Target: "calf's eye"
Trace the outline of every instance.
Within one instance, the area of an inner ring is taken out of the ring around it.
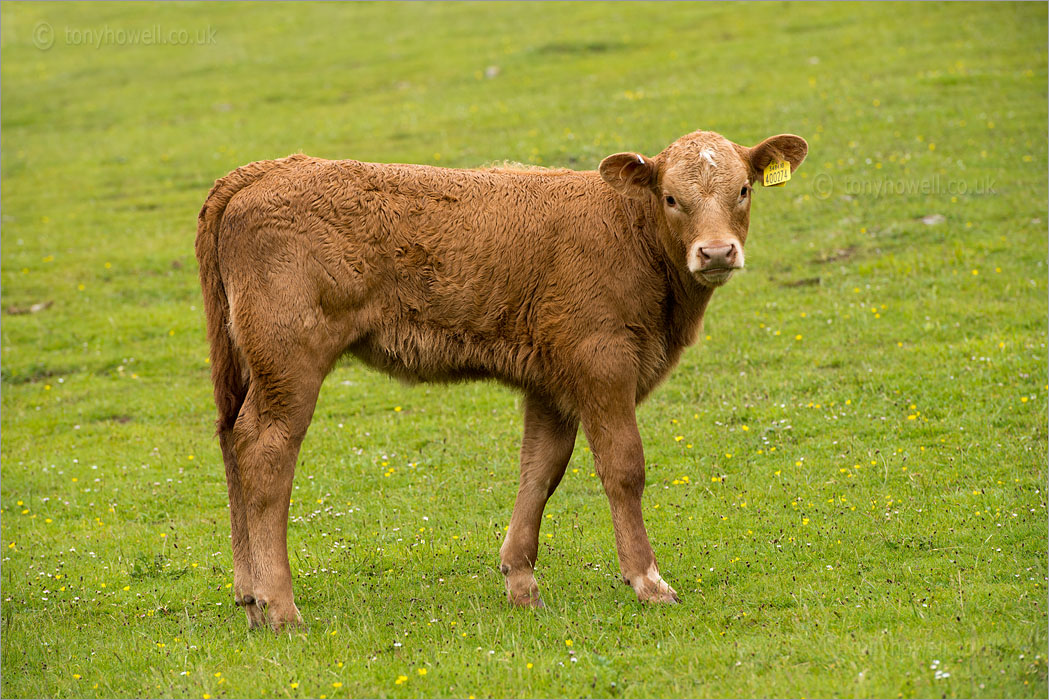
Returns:
[[[665,202],[667,206],[672,208],[676,206],[676,201],[674,197],[670,195],[665,195]]]
[[[746,185],[745,185],[741,188],[740,193],[740,199],[743,199],[747,197],[750,191],[748,186]]]

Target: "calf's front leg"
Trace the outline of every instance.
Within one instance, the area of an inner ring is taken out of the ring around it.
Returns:
[[[543,607],[534,573],[542,514],[546,503],[560,482],[572,453],[578,428],[578,419],[566,419],[540,398],[526,395],[524,417],[524,435],[522,440],[519,489],[507,534],[500,551],[501,570],[505,577],[508,600],[516,606]]]
[[[602,481],[609,502],[623,581],[632,586],[640,602],[675,603],[679,601],[677,594],[660,576],[642,517],[641,500],[645,482],[645,469],[643,448],[634,413],[635,405],[632,391],[623,391],[618,399],[612,391],[582,413],[582,424],[594,455],[596,470]]]

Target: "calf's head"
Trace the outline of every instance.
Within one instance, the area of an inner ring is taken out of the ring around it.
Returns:
[[[744,266],[744,244],[748,233],[750,201],[754,184],[761,183],[764,170],[771,162],[788,162],[792,173],[807,156],[807,142],[799,136],[785,134],[771,137],[750,148],[738,145],[713,132],[696,131],[679,139],[653,158],[630,152],[610,155],[601,162],[599,170],[601,177],[621,194],[635,198],[652,200],[662,223],[675,241],[680,242],[686,266],[698,282],[715,288],[727,282],[735,270]]]

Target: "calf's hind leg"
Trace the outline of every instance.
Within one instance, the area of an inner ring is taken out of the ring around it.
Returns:
[[[501,570],[505,577],[508,599],[513,605],[543,607],[533,572],[538,550],[538,539],[542,515],[546,502],[560,483],[573,450],[578,426],[578,419],[565,419],[540,398],[528,395],[525,400],[524,423],[524,435],[522,440],[519,489],[507,534],[500,551]]]
[[[243,491],[233,442],[232,425],[220,427],[219,438],[225,466],[230,506],[231,536],[234,570],[234,598],[236,605],[241,606],[247,615],[250,627],[254,628],[263,624],[262,614],[255,602],[250,547]]]
[[[302,622],[294,601],[287,549],[287,530],[289,505],[296,459],[313,413],[324,373],[308,362],[309,353],[302,352],[296,357],[293,348],[279,362],[267,363],[269,371],[260,372],[254,366],[247,395],[233,431],[243,499],[242,506],[247,529],[252,581],[252,593],[259,619],[252,619],[252,610],[248,610],[249,620],[254,626],[264,621],[276,630]]]

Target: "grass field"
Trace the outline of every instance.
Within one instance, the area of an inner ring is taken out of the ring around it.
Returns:
[[[0,9],[2,100],[2,630],[3,697],[716,696],[1047,697],[1047,664],[1047,9],[1045,4],[644,4],[60,5],[5,2]],[[193,240],[196,215],[212,181],[242,163],[303,151],[316,156],[468,167],[503,159],[588,169],[616,150],[654,154],[683,133],[709,128],[747,145],[789,131],[809,139],[810,157],[786,188],[756,192],[745,271],[715,295],[700,342],[638,413],[647,459],[646,519],[662,573],[683,597],[678,607],[644,607],[620,581],[607,504],[582,439],[545,519],[537,574],[548,608],[536,612],[506,606],[497,553],[516,491],[520,401],[497,384],[407,387],[348,362],[328,379],[299,462],[289,535],[297,599],[307,624],[300,634],[250,633],[232,599],[227,502],[213,415]]]

